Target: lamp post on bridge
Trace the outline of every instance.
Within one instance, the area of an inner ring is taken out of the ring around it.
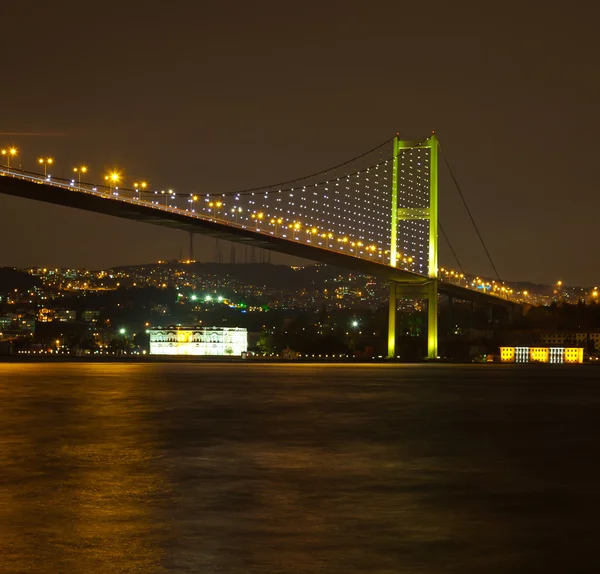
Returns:
[[[236,225],[239,225],[239,217],[243,210],[242,207],[237,206],[239,207],[235,208],[232,208],[232,213],[236,214],[235,215],[236,221]]]
[[[54,161],[52,157],[48,157],[46,158],[38,158],[38,163],[44,166],[44,176],[47,177],[47,166],[52,165],[53,165]]]
[[[87,166],[78,166],[80,167],[75,167],[73,168],[73,172],[77,174],[78,180],[78,186],[80,186],[81,182],[81,174],[85,174],[88,170]]]
[[[7,167],[10,171],[10,161],[11,157],[14,157],[18,155],[18,151],[16,147],[12,146],[13,147],[3,149],[0,151],[1,155],[5,157],[7,162]]]
[[[190,194],[190,199],[189,197],[188,201],[190,204],[190,211],[192,212],[196,211],[194,209],[194,205],[197,200],[198,200],[198,196],[196,195]]]
[[[260,232],[260,225],[264,217],[264,213],[260,212],[259,213],[253,214],[251,214],[251,219],[252,219],[256,221],[257,228]]]
[[[113,187],[117,187],[120,182],[122,178],[121,174],[117,170],[113,170],[113,171],[106,175],[104,179],[108,182],[109,188],[109,194],[113,194]]]
[[[166,192],[163,190],[160,191],[161,194],[165,196],[165,205],[166,207],[170,207],[168,203],[169,199],[171,196],[175,196],[175,192],[171,189],[170,189]]]
[[[282,224],[283,222],[283,218],[272,218],[270,221],[271,224],[275,226],[275,235],[277,235],[278,230],[278,226]]]
[[[142,192],[145,191],[148,186],[148,184],[145,180],[140,182],[134,182],[133,184],[135,191],[136,192],[138,201],[140,200],[140,187]]]

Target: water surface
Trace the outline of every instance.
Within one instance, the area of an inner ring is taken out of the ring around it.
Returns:
[[[600,369],[586,366],[318,365],[51,363],[0,364],[0,571],[71,573],[111,572],[294,573],[545,573],[600,573],[598,510],[600,506]]]

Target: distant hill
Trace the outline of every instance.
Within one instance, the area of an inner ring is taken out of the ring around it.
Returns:
[[[6,267],[0,267],[0,292],[6,293],[10,291],[14,291],[14,289],[23,290],[31,288],[35,286],[40,286],[41,282],[39,278],[33,276],[26,272],[15,270],[17,269]]]
[[[336,277],[340,272],[349,273],[333,267],[322,265],[310,265],[296,269],[286,265],[278,265],[267,263],[241,263],[237,264],[229,263],[202,263],[198,262],[189,264],[173,262],[114,267],[110,270],[116,272],[130,272],[143,269],[147,271],[155,268],[187,271],[199,274],[209,274],[223,277],[227,276],[250,285],[263,285],[270,288],[280,289],[295,288],[299,286],[320,285],[324,280]]]

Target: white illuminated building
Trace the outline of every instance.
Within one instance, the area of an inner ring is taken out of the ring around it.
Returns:
[[[155,328],[149,330],[150,342],[150,354],[157,355],[193,355],[216,356],[238,356],[247,351],[247,329],[243,328],[213,327],[209,328],[170,327],[166,328]]]

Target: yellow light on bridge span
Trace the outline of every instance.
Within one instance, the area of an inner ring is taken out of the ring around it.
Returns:
[[[115,170],[111,172],[110,172],[105,176],[105,180],[111,183],[112,184],[116,184],[120,182],[121,180],[121,173]]]

